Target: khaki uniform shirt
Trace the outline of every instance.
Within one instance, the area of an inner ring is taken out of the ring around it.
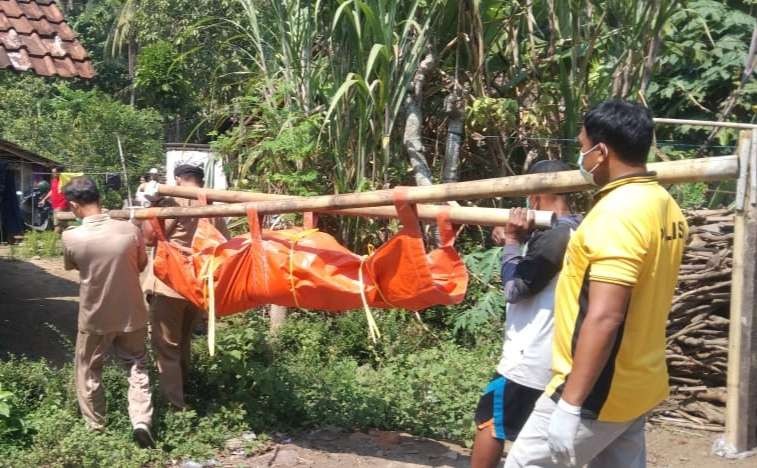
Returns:
[[[183,247],[190,248],[200,218],[193,218],[187,217],[185,218],[168,219],[165,224],[165,231],[167,240]],[[181,295],[164,283],[154,275],[152,263],[154,256],[154,249],[152,249],[148,266],[143,276],[142,285],[145,294],[149,295],[154,294],[183,299]],[[182,198],[164,197],[152,206],[167,207],[174,206],[185,207],[197,205],[198,201]],[[211,221],[221,234],[228,238],[230,237],[224,221],[222,218],[212,218]]]
[[[67,270],[75,269],[79,271],[80,281],[80,293],[78,323],[79,330],[99,334],[136,331],[145,327],[147,322],[147,312],[139,282],[139,274],[147,262],[144,241],[140,229],[131,223],[112,219],[105,213],[84,218],[81,226],[64,231],[62,238],[64,250],[64,265]]]

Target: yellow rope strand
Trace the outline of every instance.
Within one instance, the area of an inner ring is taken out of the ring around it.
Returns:
[[[217,267],[215,254],[214,250],[212,257],[202,265],[200,275],[201,279],[205,279],[206,284],[203,289],[204,299],[208,307],[208,344],[209,356],[214,357],[216,329],[216,314],[215,299],[214,272]]]
[[[296,292],[294,276],[293,272],[294,268],[294,247],[297,241],[295,240],[290,240],[289,259],[289,270],[290,290],[296,307],[301,308],[299,304]]]
[[[216,320],[215,299],[214,282],[215,256],[211,260],[211,265],[208,277],[208,308],[209,306],[208,315],[208,342],[209,356],[213,358],[214,354],[216,331]]]
[[[374,317],[368,304],[365,292],[365,285],[363,277],[363,266],[368,256],[361,256],[361,260],[359,268],[358,277],[360,290],[360,294],[368,325],[369,335],[375,345],[381,336],[380,331],[377,325]]]
[[[286,233],[282,232],[281,234],[290,241],[289,256],[288,254],[289,264],[289,273],[290,289],[296,308],[302,309],[298,300],[295,287],[294,266],[294,249],[299,241],[318,231],[317,227],[312,229],[308,229],[295,233]]]
[[[392,303],[387,300],[380,288],[375,278],[371,277],[374,283],[375,288],[381,298],[383,302],[393,308],[396,308]],[[368,256],[372,255],[375,250],[373,245],[369,244],[367,249],[368,251]],[[360,273],[362,276],[362,266],[365,260],[365,258],[361,260],[361,268]]]

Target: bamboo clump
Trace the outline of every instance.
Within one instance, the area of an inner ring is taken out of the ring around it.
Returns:
[[[655,411],[651,420],[681,426],[722,432],[725,421],[726,384],[729,318],[734,220],[732,210],[691,210],[687,215],[690,231],[689,242],[685,251],[679,275],[678,283],[672,304],[667,329],[667,360],[670,377],[671,397]]]

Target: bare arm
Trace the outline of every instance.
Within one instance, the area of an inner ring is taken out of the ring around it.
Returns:
[[[562,397],[567,403],[578,406],[582,405],[594,386],[612,351],[619,330],[625,319],[627,307],[632,291],[631,287],[595,281],[591,281],[589,287],[589,307],[580,329],[571,372],[566,382]]]
[[[68,244],[66,238],[66,234],[64,231],[63,244],[63,248],[64,270],[78,270],[78,267],[75,262],[73,254],[69,248],[68,249]]]
[[[155,246],[156,242],[156,236],[153,228],[151,222],[143,222],[141,225],[141,229],[144,243],[148,246]]]

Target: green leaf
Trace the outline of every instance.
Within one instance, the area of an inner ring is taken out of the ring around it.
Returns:
[[[370,79],[375,63],[379,56],[379,54],[383,55],[387,61],[391,60],[390,52],[386,45],[382,44],[374,44],[371,49],[368,59],[366,69],[364,75],[365,79]]]

